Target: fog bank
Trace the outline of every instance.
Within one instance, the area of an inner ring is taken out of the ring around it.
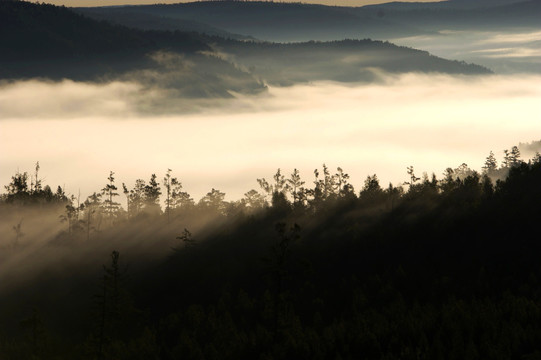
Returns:
[[[541,75],[541,31],[537,29],[518,29],[513,32],[489,31],[441,31],[437,34],[392,39],[391,41],[397,44],[426,50],[435,55],[448,59],[462,60],[486,66],[495,72],[501,74],[533,73]]]
[[[332,83],[321,83],[269,89],[268,93],[255,97],[239,97],[215,102],[166,98],[168,94],[129,83],[94,85],[70,82],[50,83],[33,81],[5,84],[0,89],[0,184],[7,185],[16,170],[31,172],[36,161],[40,161],[42,178],[46,184],[65,186],[66,192],[77,195],[80,189],[82,198],[103,188],[110,170],[115,171],[118,184],[125,182],[130,188],[137,178],[147,179],[155,172],[161,181],[168,167],[183,183],[185,189],[197,200],[213,187],[226,192],[228,200],[237,199],[252,188],[258,189],[256,178],[270,178],[279,167],[287,174],[297,167],[306,182],[312,181],[314,169],[325,163],[333,170],[339,166],[349,173],[357,191],[367,175],[376,173],[384,184],[390,181],[396,184],[406,180],[406,167],[413,165],[419,175],[424,171],[441,174],[446,167],[457,167],[463,162],[478,170],[491,149],[500,160],[503,150],[521,142],[539,140],[541,133],[541,76],[509,76],[453,77],[441,75],[407,74],[388,78],[385,83],[372,85],[347,85]],[[185,115],[161,108],[163,115],[153,115],[141,110],[141,104],[165,104],[174,102],[177,110],[184,103],[193,110]]]

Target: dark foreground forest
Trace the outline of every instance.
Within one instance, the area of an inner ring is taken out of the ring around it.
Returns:
[[[34,174],[16,173],[1,198],[0,309],[0,359],[495,359],[541,359],[541,244],[538,225],[541,218],[541,156],[522,161],[518,147],[507,150],[500,166],[492,153],[487,157],[481,174],[464,165],[448,169],[442,177],[415,174],[413,167],[409,167],[402,186],[381,186],[376,175],[368,176],[358,192],[342,169],[315,171],[313,180],[303,180],[297,171],[286,177],[279,170],[272,180],[258,179],[262,191],[250,190],[242,200],[226,202],[221,191],[214,189],[196,203],[169,170],[163,179],[137,180],[133,189],[116,182],[112,171],[102,190],[85,199],[66,195],[61,187],[54,191],[41,182],[38,163]]]

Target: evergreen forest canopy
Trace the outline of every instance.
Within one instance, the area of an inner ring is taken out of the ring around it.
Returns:
[[[169,169],[161,180],[153,174],[149,181],[137,180],[133,189],[116,183],[114,171],[110,173],[103,188],[84,200],[44,185],[37,162],[34,174],[16,173],[1,196],[2,250],[0,257],[1,306],[0,352],[5,359],[121,359],[302,358],[437,359],[536,358],[540,356],[541,331],[539,243],[537,234],[541,195],[541,157],[538,151],[531,160],[522,160],[519,147],[506,150],[500,165],[492,151],[486,159],[481,174],[464,165],[447,169],[443,177],[419,175],[409,166],[404,185],[382,187],[376,175],[368,175],[360,191],[354,189],[347,173],[338,167],[336,174],[327,167],[315,171],[312,184],[295,171],[287,177],[279,169],[272,180],[257,179],[261,191],[249,190],[241,200],[225,202],[223,192],[214,188],[196,203]],[[126,209],[118,203],[123,193],[127,202]],[[535,142],[522,149],[535,150]]]

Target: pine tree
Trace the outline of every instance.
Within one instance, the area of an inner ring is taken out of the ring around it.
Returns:
[[[138,312],[132,305],[129,295],[126,290],[125,280],[126,278],[125,272],[120,269],[120,253],[115,250],[110,254],[111,262],[109,266],[103,266],[103,276],[102,274],[99,294],[95,296],[96,300],[96,320],[94,332],[96,358],[101,359],[107,358],[108,349],[110,344],[117,340],[122,340],[135,331],[135,317]]]
[[[302,206],[305,198],[303,184],[304,186],[305,182],[301,180],[299,171],[295,168],[289,179],[287,179],[288,188],[293,198],[293,205],[297,208]]]
[[[266,201],[264,196],[255,190],[253,189],[244,194],[244,200],[243,198],[244,203],[247,207],[248,211],[252,213],[258,210],[265,208],[267,205],[267,201]]]
[[[29,197],[30,193],[28,187],[28,175],[26,172],[22,173],[18,172],[13,176],[11,178],[11,182],[6,186],[4,186],[7,192],[7,199],[6,199],[8,203],[17,203],[24,204]]]
[[[163,181],[166,191],[165,207],[165,211],[167,216],[167,222],[170,223],[170,214],[172,206],[172,188],[171,169],[168,169]]]
[[[382,199],[383,191],[380,185],[376,174],[370,176],[369,174],[365,180],[363,189],[360,191],[359,198],[362,201],[368,204],[375,204]]]
[[[257,181],[262,189],[271,199],[278,193],[286,193],[289,189],[289,182],[285,178],[285,176],[281,174],[281,170],[282,169],[278,168],[276,173],[273,177],[274,181],[274,184],[269,184],[265,178],[257,179]]]
[[[118,214],[120,208],[120,204],[113,199],[118,196],[119,196],[118,190],[114,183],[115,180],[113,171],[110,171],[110,174],[108,178],[109,183],[102,189],[101,193],[104,197],[103,205],[104,211],[109,221],[110,225],[113,225],[114,221]]]
[[[519,149],[517,146],[513,146],[510,153],[510,160],[511,166],[516,166],[520,164],[520,158],[521,154]]]
[[[490,151],[489,155],[486,159],[483,168],[483,173],[489,175],[493,173],[493,172],[497,170],[497,161],[492,151]]]
[[[204,208],[212,210],[217,212],[224,215],[225,207],[225,203],[224,199],[226,194],[216,189],[212,188],[210,192],[209,192],[200,200],[199,204]]]
[[[345,173],[341,167],[337,167],[337,172],[334,176],[337,189],[337,193],[339,197],[355,197],[354,190],[353,186],[349,182],[349,178],[350,178],[349,174]]]
[[[68,227],[68,237],[72,237],[74,230],[78,228],[77,219],[78,221],[78,214],[81,209],[74,204],[74,197],[72,196],[68,203],[65,207],[65,213],[59,216],[61,222],[66,222]]]
[[[455,177],[461,180],[463,180],[465,179],[469,176],[474,175],[474,171],[470,169],[466,163],[462,163],[460,166],[455,169],[454,168],[454,173]]]
[[[183,187],[181,182],[176,178],[171,178],[171,203],[172,209],[180,209],[185,210],[190,209],[195,205],[193,198],[191,198],[190,194],[184,191],[183,192]]]
[[[128,199],[129,207],[129,217],[134,218],[140,214],[144,207],[145,201],[145,189],[146,185],[145,181],[141,179],[136,179],[135,185],[133,189],[129,191],[129,195],[127,195]],[[125,192],[127,189],[125,187]]]
[[[149,214],[158,215],[161,211],[159,202],[159,198],[161,194],[161,190],[159,184],[156,180],[156,175],[152,174],[148,184],[144,188],[144,211]]]
[[[415,175],[413,166],[409,166],[408,168],[407,166],[407,174],[409,175],[410,179],[410,181],[408,182],[404,182],[404,184],[412,186],[418,181],[421,179]]]
[[[505,168],[510,168],[516,166],[520,163],[520,151],[517,146],[513,146],[510,151],[506,149],[505,151],[504,149],[504,160],[502,166]]]

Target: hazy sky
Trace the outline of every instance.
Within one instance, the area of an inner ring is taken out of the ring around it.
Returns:
[[[161,0],[157,1],[153,0],[49,0],[44,2],[59,5],[63,5],[73,7],[100,6],[122,5],[131,4],[135,5],[146,4],[164,3],[171,4],[169,3],[189,2],[191,1],[169,0]],[[390,2],[390,0],[312,0],[310,1],[303,1],[301,2],[306,3],[346,6],[364,6],[364,5],[381,3]],[[404,2],[428,2],[435,1],[437,0],[400,0]]]

